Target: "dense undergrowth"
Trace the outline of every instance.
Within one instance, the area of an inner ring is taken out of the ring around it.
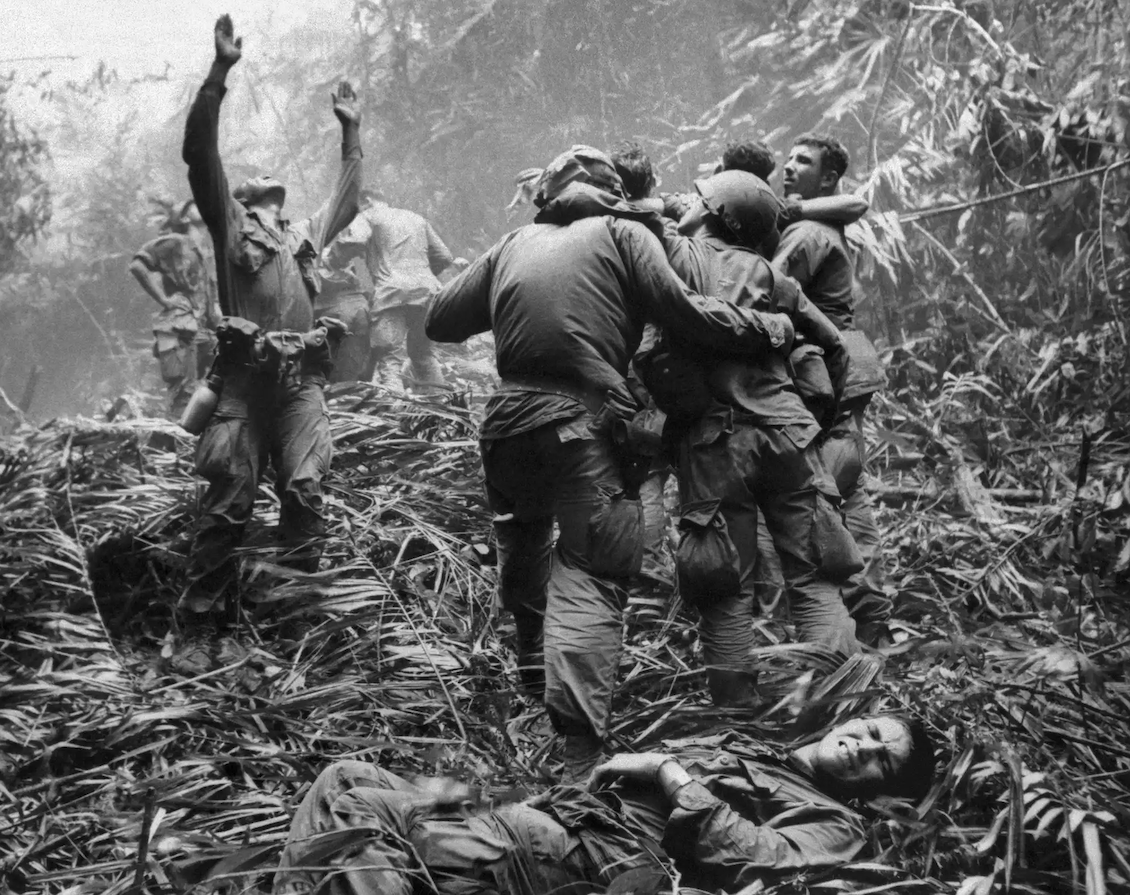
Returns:
[[[337,456],[328,495],[331,530],[322,574],[295,577],[270,564],[269,534],[278,506],[265,486],[245,558],[245,621],[233,635],[196,650],[180,648],[173,621],[196,498],[189,438],[167,422],[58,421],[12,433],[0,450],[0,873],[9,892],[179,892],[194,887],[264,888],[297,799],[324,764],[343,755],[378,760],[408,771],[454,776],[508,797],[516,786],[535,789],[551,777],[557,749],[542,712],[517,695],[509,621],[492,610],[493,546],[481,497],[471,391],[431,401],[388,401],[377,389],[338,386],[331,399]],[[944,777],[923,806],[871,805],[872,845],[864,860],[825,877],[783,882],[769,891],[1069,892],[1125,891],[1130,884],[1130,627],[1126,603],[1130,557],[1130,452],[1119,333],[1112,327],[1084,340],[1050,341],[1024,331],[967,347],[922,339],[890,352],[892,386],[872,411],[871,448],[898,623],[882,675],[876,658],[841,664],[819,648],[789,645],[786,618],[757,619],[765,644],[750,659],[761,671],[763,708],[738,716],[709,706],[692,620],[663,592],[640,593],[631,605],[613,736],[617,749],[653,748],[663,739],[743,724],[786,742],[854,708],[898,707],[925,719],[944,744]]]

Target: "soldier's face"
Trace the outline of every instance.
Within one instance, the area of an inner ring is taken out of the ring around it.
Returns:
[[[783,168],[783,186],[786,195],[796,195],[803,199],[813,198],[820,195],[822,184],[822,152],[819,148],[806,145],[794,145]]]
[[[835,782],[838,787],[847,790],[880,787],[895,776],[909,758],[911,747],[911,733],[901,721],[888,717],[853,719],[836,727],[819,742],[813,762],[814,772]]]

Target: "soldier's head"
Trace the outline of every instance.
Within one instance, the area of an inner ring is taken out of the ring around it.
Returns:
[[[286,196],[286,188],[280,181],[270,175],[260,175],[243,181],[233,192],[233,197],[247,208],[267,211],[277,215],[284,205]]]
[[[657,179],[651,161],[639,143],[632,141],[622,141],[612,148],[610,156],[615,169],[621,180],[626,198],[633,201],[649,197],[657,184]]]
[[[701,198],[701,203],[692,208],[679,223],[679,231],[693,236],[696,215],[712,233],[729,242],[756,250],[777,238],[777,219],[780,209],[780,202],[763,180],[745,171],[724,171],[696,181],[694,185]]]
[[[619,198],[624,198],[623,185],[611,159],[606,153],[587,145],[574,145],[571,149],[557,156],[543,171],[538,181],[534,199],[535,206],[541,208],[558,196],[572,183],[587,184]]]
[[[855,719],[839,724],[819,740],[801,747],[795,754],[801,763],[810,769],[814,782],[827,793],[841,799],[870,799],[881,795],[919,801],[933,786],[935,767],[935,747],[922,722],[899,715],[881,715]]]
[[[361,210],[380,205],[388,205],[387,198],[383,192],[375,188],[365,188],[360,191],[359,198],[359,203]]]
[[[784,194],[806,199],[832,195],[836,190],[840,180],[849,165],[849,156],[845,147],[837,139],[824,135],[804,135],[797,139],[791,149],[783,170]]]
[[[763,143],[754,141],[730,142],[723,152],[721,167],[723,171],[730,170],[736,170],[748,172],[764,181],[768,181],[769,177],[776,168],[776,164],[772,151]]]

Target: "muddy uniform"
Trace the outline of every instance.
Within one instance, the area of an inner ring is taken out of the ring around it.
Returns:
[[[668,799],[654,787],[624,784],[592,794],[576,786],[560,786],[528,801],[474,813],[437,809],[428,792],[390,772],[360,761],[340,761],[321,773],[295,815],[273,888],[277,895],[303,895],[316,888],[327,895],[403,895],[425,890],[443,895],[535,895],[546,892],[602,889],[627,870],[673,864],[682,885],[713,891],[734,891],[758,884],[774,884],[796,874],[832,868],[856,858],[866,841],[860,817],[816,788],[808,777],[760,746],[731,735],[718,746],[676,745],[670,752],[693,777]],[[317,843],[364,829],[370,835],[327,859]],[[329,871],[289,870],[327,864]]]
[[[189,235],[172,233],[160,236],[144,244],[133,258],[148,269],[161,275],[163,291],[172,305],[154,314],[154,354],[159,363],[161,376],[169,391],[171,416],[176,419],[183,410],[199,380],[206,375],[214,357],[215,342],[214,331],[220,318],[212,252],[202,251]]]
[[[626,494],[625,481],[609,429],[613,420],[638,409],[624,381],[647,319],[661,321],[691,344],[706,345],[719,354],[774,350],[792,337],[783,315],[761,315],[691,294],[670,269],[658,240],[642,223],[619,216],[632,208],[588,184],[570,184],[545,206],[532,224],[509,234],[436,295],[427,313],[426,334],[439,341],[459,341],[493,329],[498,373],[503,385],[486,404],[481,434],[484,471],[498,545],[501,603],[516,615],[521,662],[534,674],[544,614],[545,705],[557,731],[567,735],[604,738],[621,646],[625,583],[641,569],[643,542],[641,505]],[[555,517],[561,531],[555,547],[553,537]]]
[[[340,320],[349,332],[334,349],[332,370],[329,376],[330,382],[349,382],[368,378],[368,361],[370,349],[370,300],[362,278],[357,271],[357,266],[365,263],[371,230],[363,216],[359,214],[347,228],[340,233],[323,253],[323,266],[321,270],[321,289],[314,301],[314,318],[326,316]]]
[[[429,222],[416,213],[381,203],[365,211],[364,216],[371,229],[367,261],[374,289],[371,311],[371,333],[373,381],[395,391],[403,390],[402,376],[406,354],[411,363],[408,378],[422,385],[443,385],[444,377],[435,356],[433,343],[425,336],[423,323],[427,302],[441,286],[437,276],[452,264],[454,258]]]
[[[727,702],[741,694],[742,686],[722,670],[744,663],[754,642],[751,619],[756,603],[754,580],[759,512],[763,517],[783,566],[790,612],[802,640],[820,642],[849,653],[859,650],[839,582],[847,574],[830,559],[850,541],[835,509],[839,494],[816,454],[820,428],[796,391],[784,357],[776,352],[704,365],[713,405],[700,417],[679,427],[677,471],[682,502],[680,526],[685,533],[676,556],[683,598],[700,609],[705,659],[711,667],[712,691],[716,701]],[[712,294],[741,307],[770,311],[778,274],[758,254],[711,236],[691,238],[679,235],[668,224],[663,240],[673,269],[694,291]],[[731,556],[731,568],[696,568],[721,556]],[[720,550],[706,547],[711,538],[723,542]]]
[[[871,499],[861,484],[867,455],[862,427],[864,413],[873,393],[884,387],[885,375],[871,344],[854,326],[855,294],[853,262],[842,228],[817,221],[800,221],[784,230],[773,264],[799,282],[806,296],[844,333],[852,359],[837,418],[821,448],[822,458],[843,499],[841,510],[863,558],[866,567],[845,586],[845,597],[853,618],[866,629],[884,628],[891,615],[891,601],[883,589],[884,571],[881,554],[881,536],[875,520]]]
[[[327,351],[302,354],[297,349],[268,366],[246,357],[220,358],[224,382],[221,401],[198,442],[195,467],[209,485],[202,502],[201,517],[190,559],[190,608],[206,609],[234,571],[233,551],[239,546],[252,513],[261,470],[268,458],[274,467],[280,504],[279,538],[285,547],[295,548],[323,535],[321,482],[332,461],[329,417],[322,391],[329,367]],[[195,202],[212,235],[215,248],[221,303],[229,315],[248,321],[264,333],[279,333],[278,343],[293,350],[314,321],[312,301],[319,291],[318,258],[323,249],[357,215],[362,155],[356,123],[344,126],[341,173],[331,199],[310,218],[275,229],[231,195],[217,147],[218,112],[226,90],[222,84],[206,80],[198,93],[187,119],[183,153]],[[320,548],[309,546],[299,565],[316,570]]]

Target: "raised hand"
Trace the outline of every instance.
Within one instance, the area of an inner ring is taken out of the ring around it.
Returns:
[[[214,30],[215,48],[215,62],[230,68],[241,59],[242,37],[234,37],[234,28],[232,20],[229,14],[224,14],[217,19]]]
[[[331,95],[334,113],[343,126],[350,123],[360,125],[361,113],[356,93],[348,81],[341,81],[336,92]]]

